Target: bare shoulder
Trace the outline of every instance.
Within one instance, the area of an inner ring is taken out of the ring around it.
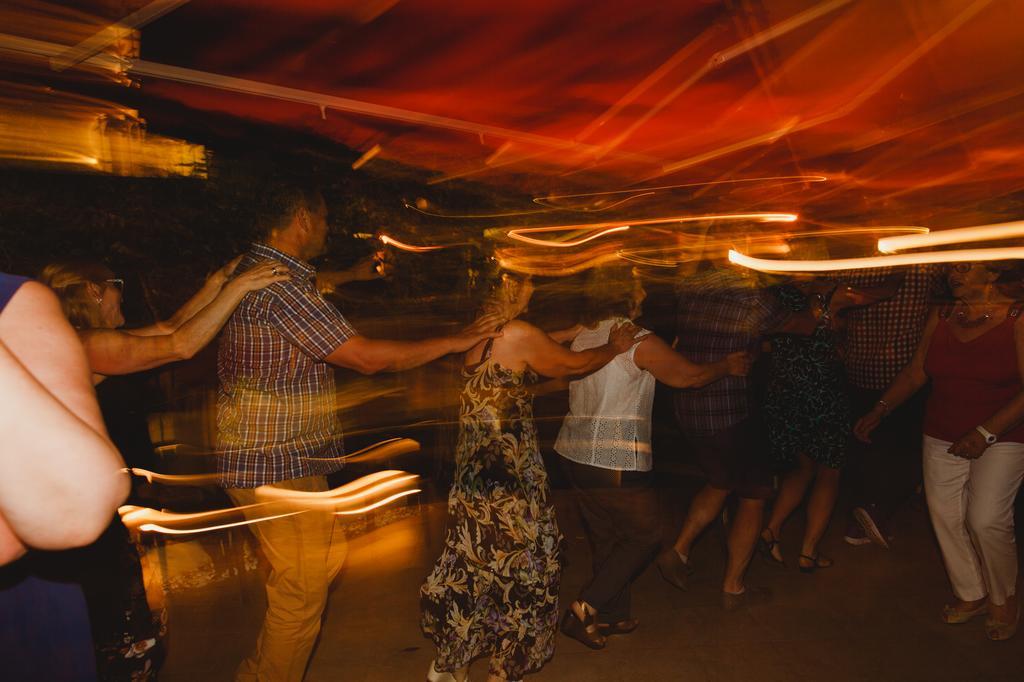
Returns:
[[[675,354],[675,352],[665,341],[653,333],[649,332],[638,338],[634,357],[634,361],[641,369],[645,363],[667,352]]]
[[[55,292],[49,287],[41,283],[30,280],[24,283],[16,292],[12,301],[19,300],[49,306],[59,303]]]
[[[502,339],[515,340],[522,340],[544,334],[539,328],[527,322],[518,319],[514,319],[507,323],[502,330]]]
[[[55,293],[46,285],[32,281],[26,281],[16,292],[8,304],[0,313],[0,323],[11,321],[16,317],[21,322],[30,321],[36,324],[48,322],[55,316],[63,319],[59,301]]]

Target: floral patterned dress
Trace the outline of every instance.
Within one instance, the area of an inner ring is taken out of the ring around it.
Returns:
[[[443,550],[421,590],[422,627],[437,647],[436,666],[439,671],[454,671],[483,655],[491,656],[490,673],[513,680],[540,668],[553,654],[557,622],[562,538],[549,497],[548,480],[538,448],[531,396],[524,387],[536,377],[529,369],[514,373],[487,359],[486,351],[483,363],[463,370],[465,385],[462,395],[455,477],[448,501],[448,521]]]

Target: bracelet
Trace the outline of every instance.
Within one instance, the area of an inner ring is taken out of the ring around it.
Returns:
[[[889,403],[882,399],[879,399],[875,404],[883,407],[883,415],[887,415],[890,411],[890,407]]]

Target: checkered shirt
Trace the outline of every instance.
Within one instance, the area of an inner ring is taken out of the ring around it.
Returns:
[[[885,390],[905,365],[909,363],[920,340],[930,306],[941,284],[942,267],[934,265],[918,265],[905,268],[905,279],[895,296],[884,301],[851,311],[847,315],[845,359],[849,383],[861,388],[876,390]],[[843,276],[843,282],[856,286],[879,285],[886,276],[897,270],[893,268],[854,271]]]
[[[720,360],[730,353],[754,349],[759,339],[766,331],[780,326],[790,314],[775,297],[761,287],[756,277],[732,268],[719,268],[681,280],[677,286],[677,349],[693,362],[706,363]],[[710,435],[736,424],[749,416],[752,402],[750,382],[747,377],[727,376],[704,387],[678,390],[675,395],[676,416],[683,431],[692,435]]]
[[[263,244],[254,244],[237,268],[240,273],[263,259],[273,258],[290,267],[292,279],[247,294],[226,325],[220,341],[218,359],[218,467],[224,487],[250,488],[285,480],[331,473],[343,467],[339,459],[344,453],[341,429],[335,410],[335,383],[333,370],[324,360],[329,354],[357,333],[342,314],[319,294],[314,284],[315,271],[310,265]]]

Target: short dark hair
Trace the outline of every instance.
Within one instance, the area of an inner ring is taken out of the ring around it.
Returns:
[[[299,210],[304,209],[312,211],[323,201],[323,196],[318,186],[311,182],[303,182],[290,179],[273,179],[264,184],[256,200],[257,208],[256,228],[259,236],[265,239],[274,230],[285,226]]]

